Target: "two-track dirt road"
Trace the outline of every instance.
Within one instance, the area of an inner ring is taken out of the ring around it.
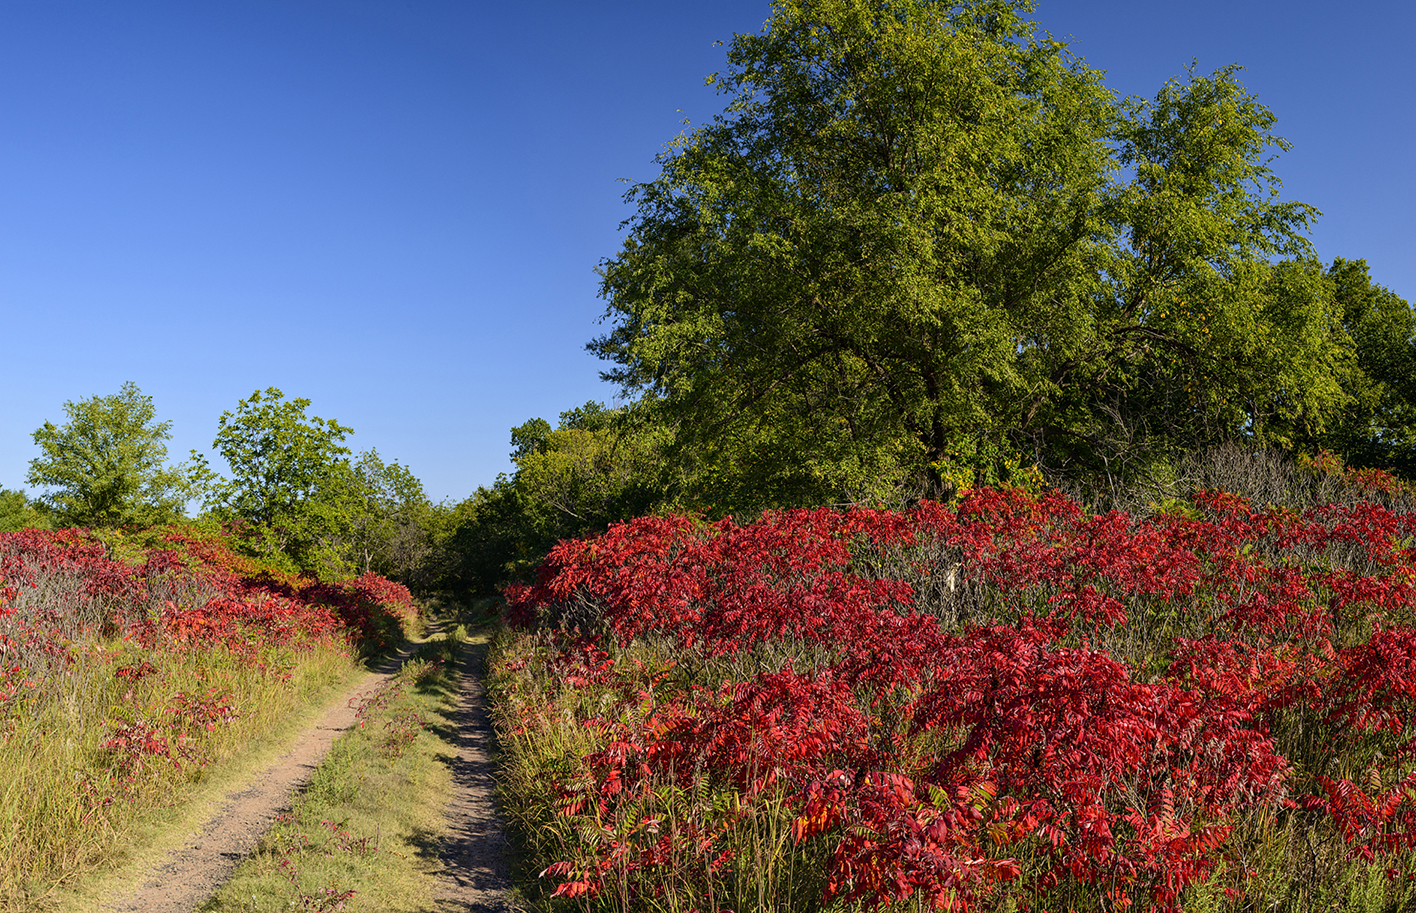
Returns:
[[[109,913],[191,913],[213,896],[310,779],[339,734],[355,726],[355,710],[370,693],[400,668],[402,656],[369,673],[333,702],[313,726],[302,732],[288,752],[228,793],[216,812],[182,838],[180,845],[125,882],[136,887],[103,901],[99,909]],[[486,647],[464,647],[453,759],[454,792],[447,805],[447,827],[441,854],[443,869],[437,891],[439,913],[461,911],[508,913],[517,909],[511,899],[507,869],[507,843],[496,807],[491,755],[492,732],[481,679],[481,667]]]

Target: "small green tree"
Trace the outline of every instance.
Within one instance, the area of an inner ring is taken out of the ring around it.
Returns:
[[[357,503],[350,505],[350,538],[346,549],[348,561],[359,571],[372,571],[410,585],[422,585],[433,550],[434,507],[427,497],[421,482],[408,468],[395,461],[386,464],[375,449],[364,454],[352,465]]]
[[[0,488],[0,532],[13,532],[29,528],[48,528],[49,524],[43,513],[32,504],[24,492]]]
[[[230,467],[232,477],[213,483],[208,507],[222,520],[239,522],[244,528],[243,539],[251,549],[268,558],[285,558],[300,569],[332,571],[343,569],[337,543],[344,539],[350,513],[359,496],[359,485],[348,458],[350,450],[341,443],[353,430],[334,421],[305,415],[311,401],[304,398],[287,399],[281,390],[271,387],[239,402],[235,412],[223,412],[213,446]]]
[[[143,394],[134,383],[128,382],[113,396],[98,396],[63,404],[69,420],[60,426],[47,421],[32,435],[42,454],[30,462],[27,483],[53,489],[39,500],[60,525],[109,527],[129,525],[153,525],[181,518],[186,502],[200,492],[200,468],[183,464],[165,466],[171,422],[156,422],[152,398]]]

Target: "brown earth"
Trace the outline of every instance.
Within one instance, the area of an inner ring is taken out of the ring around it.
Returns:
[[[491,753],[493,736],[482,680],[487,648],[485,644],[465,649],[461,672],[462,685],[456,715],[456,756],[453,762],[454,792],[447,807],[448,829],[442,850],[444,873],[437,895],[441,911],[471,911],[475,913],[510,913],[519,909],[512,899],[507,863],[509,848],[496,802]]]
[[[314,726],[301,734],[290,751],[228,795],[216,813],[183,839],[180,846],[130,881],[139,885],[136,890],[109,900],[98,908],[106,913],[191,913],[213,896],[281,814],[289,811],[293,797],[307,785],[339,734],[355,726],[355,711],[369,694],[398,670],[406,655],[390,661],[364,677],[330,707]],[[455,790],[448,807],[448,830],[442,852],[445,874],[438,894],[440,911],[517,911],[510,897],[506,862],[507,844],[495,806],[490,753],[491,731],[478,667],[485,646],[464,659],[453,770]]]

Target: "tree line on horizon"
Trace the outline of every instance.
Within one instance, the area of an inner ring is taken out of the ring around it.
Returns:
[[[373,572],[407,583],[426,583],[439,512],[412,471],[396,461],[385,462],[375,449],[355,456],[343,443],[352,430],[336,421],[308,415],[309,399],[289,399],[276,387],[259,390],[220,417],[213,447],[229,467],[230,477],[221,476],[195,451],[187,461],[170,465],[166,454],[172,423],[157,420],[153,400],[130,381],[115,394],[65,402],[66,423],[47,422],[32,434],[41,454],[30,462],[26,483],[47,491],[33,500],[22,491],[0,489],[0,532],[32,527],[143,528],[181,522],[221,524],[237,547],[284,569],[335,578]],[[200,505],[196,518],[188,520],[188,506]]]
[[[1028,19],[1032,4],[1006,0],[786,0],[761,33],[736,36],[713,83],[727,99],[720,116],[672,141],[657,158],[658,178],[631,186],[623,247],[599,265],[607,331],[590,342],[625,405],[588,404],[511,429],[513,471],[457,503],[430,504],[412,472],[373,453],[354,458],[342,443],[349,428],[304,414],[309,402],[260,391],[223,416],[215,445],[234,472],[221,480],[199,459],[172,470],[148,463],[128,496],[137,513],[76,514],[60,496],[0,495],[0,526],[47,517],[52,522],[149,522],[201,487],[206,515],[239,527],[250,549],[306,567],[371,567],[412,584],[471,596],[528,573],[554,542],[648,512],[674,510],[713,516],[818,504],[905,504],[984,484],[1048,482],[1099,504],[1127,489],[1173,485],[1188,455],[1226,444],[1293,454],[1331,451],[1349,464],[1416,478],[1416,316],[1407,300],[1372,281],[1365,260],[1320,260],[1308,236],[1317,210],[1282,197],[1274,157],[1288,149],[1272,112],[1240,84],[1238,66],[1175,77],[1149,99],[1117,97],[1096,71]],[[46,448],[29,484],[64,487]],[[35,433],[42,449],[60,430],[47,425]]]

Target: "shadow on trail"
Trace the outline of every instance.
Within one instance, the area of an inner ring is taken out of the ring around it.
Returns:
[[[462,651],[458,680],[463,684],[453,721],[456,732],[450,741],[457,754],[450,759],[455,794],[449,808],[449,828],[441,849],[444,872],[445,894],[439,899],[441,911],[474,911],[478,913],[515,913],[521,909],[511,900],[508,860],[510,849],[497,803],[493,760],[495,747],[493,730],[482,684],[489,644],[466,644]]]

